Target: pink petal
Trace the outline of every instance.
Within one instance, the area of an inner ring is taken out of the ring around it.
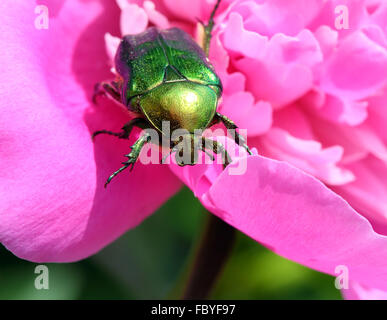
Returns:
[[[219,76],[221,77],[223,86],[223,91],[225,95],[231,95],[238,92],[246,90],[245,89],[245,84],[246,80],[244,75],[239,72],[235,72],[230,74],[226,73],[220,73]]]
[[[250,92],[241,91],[229,96],[225,95],[223,98],[223,102],[218,111],[227,116],[237,124],[239,128],[246,129],[249,136],[254,136],[262,134],[266,132],[270,129],[272,122],[272,108],[270,104],[264,101],[260,101],[255,104],[254,98]]]
[[[369,38],[361,31],[356,31],[341,42],[335,53],[325,64],[324,75],[320,81],[320,85],[323,90],[327,92],[347,100],[351,100],[362,99],[373,93],[380,88],[386,83],[387,61],[387,50]]]
[[[288,162],[297,167],[309,173],[327,183],[333,185],[338,185],[345,184],[354,180],[354,175],[348,170],[341,168],[338,164],[343,156],[343,148],[339,146],[332,146],[327,148],[323,148],[320,142],[313,140],[308,140],[297,138],[280,128],[273,127],[264,137],[261,142],[259,150],[272,158]]]
[[[371,17],[372,22],[377,23],[375,24],[379,25],[386,35],[387,32],[387,3],[386,3],[383,1],[381,1],[381,2],[374,12]]]
[[[384,108],[387,102],[386,98],[384,94],[379,94],[370,98],[363,102],[366,106],[366,110],[357,112],[352,108],[340,108],[339,102],[335,103],[336,97],[328,95],[324,95],[324,102],[321,106],[311,100],[303,99],[302,104],[315,114],[309,113],[308,116],[309,125],[314,129],[315,137],[327,145],[340,145],[344,147],[345,151],[342,162],[348,163],[362,159],[370,153],[383,161],[387,161],[387,136],[385,128],[387,117],[384,112]],[[280,126],[284,127],[286,122],[283,120]],[[338,126],[341,122],[343,124]]]
[[[337,123],[347,124],[351,126],[355,126],[363,123],[366,119],[368,114],[367,109],[368,103],[365,101],[358,101],[348,100],[339,96],[327,94],[325,97],[325,101],[324,105],[319,108],[318,112],[321,117]]]
[[[246,87],[249,90],[257,97],[271,103],[274,108],[279,108],[291,103],[305,94],[313,87],[313,67],[321,62],[322,56],[318,43],[312,34],[309,31],[305,30],[295,37],[290,37],[282,34],[278,34],[271,38],[265,49],[256,54],[255,58],[244,57],[234,62],[237,69],[246,75],[247,82]]]
[[[227,171],[220,174],[200,197],[202,203],[223,220],[280,255],[314,269],[334,275],[337,265],[347,265],[351,281],[358,281],[371,287],[387,290],[387,238],[375,232],[368,221],[349,206],[347,202],[314,178],[287,164],[259,156],[251,156],[247,158],[247,172],[241,175],[230,175]],[[204,175],[209,175],[212,165]],[[234,165],[246,160],[240,159]]]
[[[383,161],[387,161],[387,147],[385,143],[384,143],[382,139],[368,123],[355,127],[352,131],[345,127],[344,130],[347,130],[347,136],[351,135],[353,140],[361,147],[365,150],[372,154],[376,157]]]
[[[320,45],[320,47],[324,55],[325,56],[329,56],[329,54],[331,54],[333,49],[337,46],[338,38],[338,32],[325,25],[323,25],[318,28],[314,34],[316,38]]]
[[[313,138],[319,141],[324,145],[330,146],[335,145],[339,145],[344,149],[344,153],[341,159],[340,163],[344,164],[360,160],[366,157],[369,152],[379,152],[377,144],[371,144],[365,143],[360,139],[357,138],[358,127],[343,124],[339,126],[337,122],[330,121],[325,118],[320,111],[319,111],[314,114],[312,112],[308,113],[308,122],[314,134]],[[374,136],[374,140],[378,143],[379,139]]]
[[[228,22],[224,31],[223,39],[225,48],[234,51],[238,52],[243,55],[247,57],[256,58],[260,55],[262,55],[262,51],[266,49],[267,41],[268,41],[267,37],[262,36],[257,33],[246,30],[243,25],[243,21],[242,17],[238,14],[233,12],[230,15]]]
[[[109,67],[104,45],[104,32],[118,34],[117,25],[118,12],[110,1],[98,2],[73,1],[66,2],[52,19],[48,30],[36,30],[33,25],[24,21],[34,21],[34,4],[0,2],[0,11],[4,19],[0,27],[0,46],[8,49],[0,54],[1,75],[0,88],[2,115],[0,120],[1,168],[0,241],[17,256],[34,261],[53,261],[58,262],[78,260],[96,252],[130,228],[134,227],[157,208],[179,188],[179,183],[166,167],[137,165],[132,173],[125,172],[104,191],[104,180],[119,167],[129,149],[129,143],[103,136],[93,144],[90,138],[91,132],[98,129],[109,129],[118,130],[128,119],[128,115],[102,97],[97,107],[91,107],[90,99],[94,83],[109,78]]]
[[[114,58],[120,42],[121,40],[120,38],[112,36],[110,33],[106,33],[105,36],[105,41],[106,51],[110,61],[110,62],[113,67],[114,62]]]
[[[381,140],[387,145],[387,131],[385,125],[387,122],[387,113],[385,112],[387,103],[387,89],[386,87],[377,94],[369,98],[368,101],[369,105],[368,110],[368,116],[367,123],[376,133]]]
[[[372,155],[362,160],[347,165],[346,168],[350,169],[356,176],[356,180],[346,185],[335,187],[334,191],[343,196],[349,203],[366,217],[370,221],[377,232],[387,235],[387,187],[386,183],[387,175],[387,164],[379,159],[375,159]]]
[[[191,22],[196,22],[196,18],[205,21],[209,18],[209,13],[212,9],[215,4],[215,1],[207,0],[199,0],[195,1],[189,0],[181,0],[177,1],[173,0],[163,0],[164,4],[171,13],[180,20],[187,20]]]
[[[234,11],[244,15],[244,19],[246,22],[246,27],[250,30],[264,35],[271,36],[277,33],[284,33],[288,35],[295,35],[303,29],[318,15],[319,11],[323,6],[323,2],[319,0],[294,0],[290,1],[284,0],[271,0],[267,1],[243,1],[235,6]]]
[[[312,129],[309,118],[302,110],[298,104],[294,104],[286,107],[275,112],[273,122],[273,126],[278,127],[285,130],[290,134],[295,137],[306,140],[315,140],[316,138]]]
[[[140,33],[144,31],[148,25],[148,15],[144,9],[135,4],[129,4],[123,8],[121,12],[120,22],[121,30],[121,34],[123,35]]]
[[[339,37],[340,39],[344,38],[359,29],[363,26],[368,22],[368,17],[366,5],[366,0],[331,0],[327,1],[320,1],[323,6],[314,20],[309,23],[309,29],[314,30],[323,25],[329,26],[330,28],[338,31]],[[343,11],[341,10],[337,10],[341,7],[347,8],[344,14],[348,12],[348,29],[339,27],[339,29],[336,25],[342,23]]]
[[[229,65],[229,56],[227,51],[226,51],[219,38],[218,34],[212,38],[210,46],[209,58],[213,66],[219,75],[219,73],[225,73]]]
[[[347,289],[342,289],[342,293],[344,298],[347,300],[387,300],[387,291],[371,288],[364,286],[357,282],[349,282],[349,288]]]
[[[163,29],[169,28],[170,26],[169,22],[167,17],[158,11],[157,10],[154,3],[151,1],[144,1],[143,5],[144,9],[147,14],[149,21],[153,23],[156,27]]]

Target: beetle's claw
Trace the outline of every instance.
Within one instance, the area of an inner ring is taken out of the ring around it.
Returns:
[[[247,152],[249,155],[253,155],[252,151],[250,149],[246,143],[245,142],[244,138],[242,137],[243,138],[239,140],[239,145],[243,147]]]
[[[236,137],[235,137],[236,139],[235,140],[237,144],[245,149],[249,155],[253,155],[253,154],[250,149],[246,143],[246,141],[244,137],[237,132],[236,133]]]
[[[241,142],[243,143],[239,144],[246,150],[249,155],[253,155],[252,151],[250,149],[246,143],[245,144],[244,138]]]
[[[121,172],[130,166],[131,166],[130,170],[129,171],[131,172],[137,159],[130,154],[126,155],[126,157],[130,158],[126,161],[121,163],[124,165],[123,166],[112,174],[113,175],[110,175],[106,182],[104,186],[106,188],[108,184],[112,181],[112,179],[116,176]]]
[[[105,183],[104,186],[105,189],[107,186],[115,176],[126,168],[127,167],[122,167],[111,175],[109,177]]]
[[[249,147],[245,144],[242,146],[245,148],[249,155],[253,155],[253,154]]]
[[[104,186],[105,190],[106,189],[108,184],[109,184],[112,179],[112,177],[109,177],[105,183]]]

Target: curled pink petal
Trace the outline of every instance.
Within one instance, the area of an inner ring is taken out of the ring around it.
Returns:
[[[337,96],[327,94],[325,97],[324,105],[318,109],[318,112],[322,118],[325,118],[329,120],[354,126],[358,125],[364,122],[368,116],[367,112],[367,108],[368,104],[366,101],[357,101],[342,99]]]
[[[148,17],[150,22],[151,22],[156,26],[163,29],[169,28],[169,22],[167,17],[158,11],[156,9],[155,4],[151,1],[144,1],[143,6],[146,13]]]
[[[254,58],[258,58],[266,49],[267,41],[268,41],[267,37],[261,36],[257,33],[248,31],[244,29],[242,17],[236,13],[231,13],[229,19],[228,23],[224,31],[224,45],[227,49],[241,53],[247,57]]]
[[[288,35],[295,35],[309,25],[318,15],[324,4],[322,1],[316,0],[295,0],[291,1],[281,0],[271,0],[269,1],[241,1],[240,3],[236,2],[234,10],[239,13],[243,13],[247,28],[255,32],[265,35],[271,36],[277,33],[284,33]]]
[[[307,31],[303,31],[296,37],[290,37],[280,34],[273,37],[268,43],[265,49],[254,58],[246,57],[239,59],[235,63],[239,71],[243,72],[247,77],[247,87],[255,96],[271,103],[274,108],[282,107],[292,102],[306,94],[313,86],[313,67],[321,61],[322,55],[317,42],[313,35]]]
[[[135,4],[129,4],[122,10],[120,19],[121,29],[122,34],[126,35],[127,34],[135,34],[143,32],[146,28],[148,24],[148,15],[144,9]]]
[[[317,177],[328,184],[335,185],[345,184],[354,180],[354,175],[348,170],[339,167],[337,164],[341,159],[343,154],[343,148],[339,146],[334,146],[327,148],[323,148],[319,142],[312,140],[306,140],[297,138],[291,135],[287,132],[279,128],[272,128],[265,136],[261,143],[262,148],[260,150],[266,154],[281,160],[286,161]]]
[[[105,35],[105,39],[106,51],[111,62],[113,65],[114,58],[120,42],[121,40],[120,38],[112,36],[110,33],[106,33]]]
[[[387,49],[372,40],[361,31],[357,31],[346,38],[339,44],[337,51],[327,62],[325,66],[325,73],[320,82],[321,87],[327,92],[352,100],[358,99],[362,99],[382,86],[386,83],[387,61]],[[351,64],[346,62],[351,60]]]
[[[33,24],[26,24],[24,19],[34,21],[34,3],[14,3],[11,7],[2,1],[0,9],[5,20],[0,26],[0,46],[8,50],[0,54],[0,64],[7,67],[2,69],[0,86],[1,98],[0,102],[4,115],[0,120],[1,152],[0,169],[2,177],[0,185],[1,194],[0,209],[0,242],[19,257],[34,261],[57,262],[72,261],[84,258],[96,252],[130,228],[134,227],[155,210],[179,188],[180,184],[164,165],[145,166],[138,164],[136,170],[124,173],[104,191],[103,185],[107,177],[119,167],[129,149],[129,144],[110,137],[98,137],[94,145],[91,139],[91,132],[98,129],[118,130],[129,117],[114,105],[107,103],[92,108],[90,99],[95,81],[109,77],[109,67],[104,45],[104,35],[106,31],[117,34],[113,21],[117,21],[118,12],[106,8],[107,3],[73,1],[65,3],[50,24],[49,30],[36,30]],[[91,54],[100,60],[90,59]],[[68,30],[78,30],[78,34]],[[106,30],[106,25],[113,26]],[[158,187],[163,182],[163,189]],[[87,12],[79,16],[79,12]]]
[[[254,102],[254,97],[248,92],[241,91],[230,96],[226,96],[223,101],[223,104],[219,107],[219,111],[230,118],[241,128],[246,129],[249,136],[253,136],[260,135],[266,132],[271,128],[272,122],[272,108],[270,104],[264,101]]]
[[[375,232],[368,221],[349,206],[347,202],[314,178],[285,163],[258,156],[247,157],[247,172],[241,175],[229,175],[226,171],[219,175],[207,192],[201,196],[202,203],[223,220],[282,256],[312,268],[334,275],[337,265],[346,265],[352,281],[357,281],[382,290],[387,290],[386,272],[387,250],[387,238]]]

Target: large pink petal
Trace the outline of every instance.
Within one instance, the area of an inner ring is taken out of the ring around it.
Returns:
[[[357,282],[351,282],[350,280],[349,284],[349,288],[347,289],[342,289],[342,294],[345,299],[350,300],[387,300],[387,291],[385,291],[365,286]]]
[[[1,1],[0,6],[2,21],[0,28],[0,48],[7,48],[0,53],[1,78],[0,89],[2,116],[0,120],[0,169],[1,175],[0,190],[0,241],[10,250],[21,258],[36,261],[74,261],[94,253],[126,231],[139,223],[177,190],[179,184],[167,167],[138,165],[132,173],[125,172],[104,191],[103,184],[108,175],[117,169],[131,145],[108,137],[102,137],[93,145],[89,135],[93,130],[106,128],[117,130],[128,120],[128,115],[104,98],[99,99],[99,107],[91,107],[90,99],[94,83],[109,78],[109,67],[104,45],[104,32],[118,34],[118,11],[111,1],[68,1],[54,9],[54,1],[47,5],[56,13],[51,16],[48,30],[38,30],[34,28],[34,2]]]
[[[350,164],[346,166],[349,169],[357,176],[355,181],[346,185],[335,187],[334,191],[341,195],[355,208],[371,221],[375,230],[380,233],[387,234],[387,187],[386,183],[387,177],[387,164],[384,162],[372,156],[368,156],[367,158]]]
[[[371,287],[387,290],[387,237],[375,232],[368,221],[348,205],[348,203],[313,177],[285,163],[258,156],[249,156],[247,160],[247,172],[241,175],[230,175],[227,170],[215,178],[209,178],[214,174],[210,172],[214,166],[208,166],[207,172],[200,171],[202,181],[209,181],[205,190],[201,184],[201,202],[213,213],[228,223],[282,256],[317,270],[335,275],[336,266],[347,265],[351,281],[358,281]],[[245,160],[241,159],[234,166]]]

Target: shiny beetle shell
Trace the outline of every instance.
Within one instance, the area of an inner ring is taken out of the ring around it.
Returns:
[[[140,34],[124,36],[120,44],[115,59],[115,68],[123,80],[121,95],[122,102],[129,110],[143,114],[154,127],[161,131],[162,121],[170,121],[172,130],[179,128],[186,129],[190,132],[207,127],[215,114],[217,105],[222,92],[222,84],[201,48],[188,34],[177,28],[159,30],[153,27]]]

